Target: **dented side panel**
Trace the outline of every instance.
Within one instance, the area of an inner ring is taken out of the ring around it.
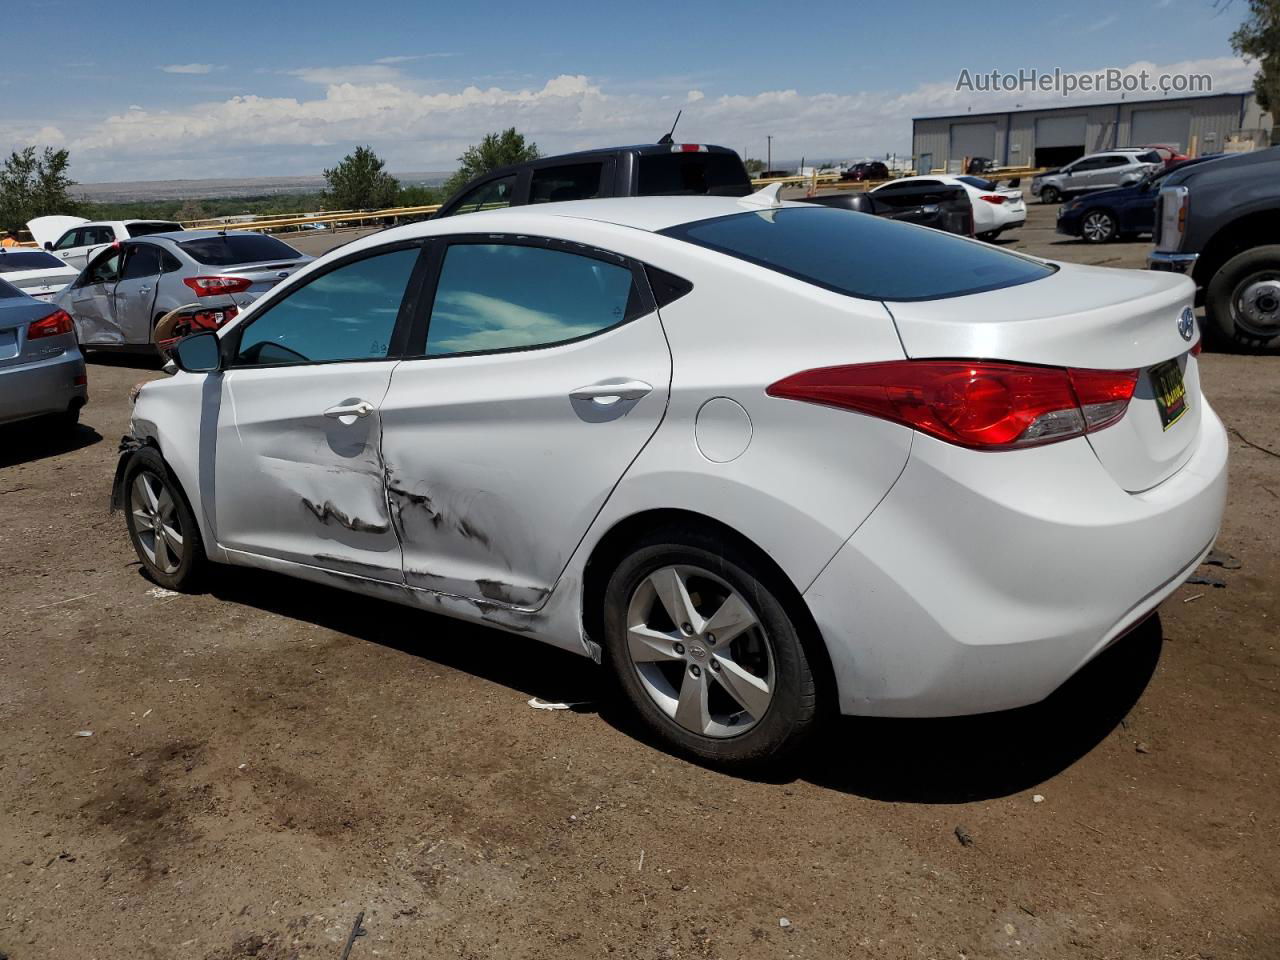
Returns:
[[[266,557],[324,566],[379,580],[401,581],[401,553],[388,509],[380,451],[381,427],[379,408],[395,364],[394,360],[281,368],[234,369],[222,375],[222,402],[218,420],[215,489],[218,541],[225,548]],[[324,411],[363,400],[374,408],[367,416],[329,417]]]

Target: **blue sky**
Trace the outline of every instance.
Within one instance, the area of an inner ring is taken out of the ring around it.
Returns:
[[[30,0],[3,6],[6,37],[41,37],[31,44],[5,43],[0,149],[34,142],[70,146],[75,177],[83,181],[316,173],[358,143],[369,142],[398,170],[448,169],[461,149],[488,130],[515,124],[549,151],[656,138],[683,107],[682,134],[763,155],[765,133],[774,133],[774,156],[852,158],[909,150],[912,115],[1011,107],[1012,100],[1060,104],[1062,99],[955,93],[958,72],[1027,67],[1081,71],[1146,64],[1164,69],[1207,69],[1220,92],[1246,89],[1251,71],[1232,56],[1227,39],[1245,12],[1242,0],[1220,14],[1209,0],[1136,0],[1128,5],[1088,0],[1044,7],[1021,3],[960,4],[927,0],[864,12],[851,3],[827,5],[806,25],[805,7],[751,2],[666,5],[543,3],[274,2],[205,4],[128,2],[109,15],[101,2]]]

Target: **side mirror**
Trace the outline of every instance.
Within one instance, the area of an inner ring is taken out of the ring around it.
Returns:
[[[43,245],[44,250],[49,251],[53,250],[53,241],[45,241]]]
[[[187,337],[180,341],[174,349],[172,356],[179,369],[191,373],[207,373],[219,370],[221,365],[220,340],[214,332],[201,332]]]

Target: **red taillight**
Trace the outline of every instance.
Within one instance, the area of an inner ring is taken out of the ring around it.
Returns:
[[[1009,449],[1058,441],[1107,427],[1123,416],[1136,385],[1138,370],[1104,371],[1032,366],[986,361],[922,360],[828,367],[801,372],[774,383],[766,392],[771,396],[806,401],[859,412],[906,425],[948,442],[976,449]]]
[[[1006,202],[1007,198],[1001,195],[981,195],[980,199],[995,205],[1000,205]]]
[[[32,322],[27,329],[27,339],[31,340],[72,333],[74,328],[72,318],[64,310],[59,310],[39,320]]]
[[[214,276],[196,276],[183,278],[183,282],[200,297],[230,294],[242,292],[248,289],[252,284],[251,279],[240,277]]]
[[[1190,350],[1190,355],[1196,357],[1201,355],[1203,347],[1203,338],[1200,338]]]

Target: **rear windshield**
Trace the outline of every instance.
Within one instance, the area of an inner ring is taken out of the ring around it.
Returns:
[[[690,153],[644,154],[638,158],[638,196],[690,195],[745,196],[752,190],[744,165],[737,155],[732,153]]]
[[[966,175],[956,177],[956,179],[962,182],[981,190],[995,190],[997,186],[995,182],[979,177]]]
[[[712,249],[845,295],[891,301],[927,300],[961,296],[1030,282],[1051,275],[1057,268],[948,233],[851,211],[814,206],[742,213],[684,224],[662,231],[666,235]]]
[[[0,273],[6,273],[30,270],[35,270],[64,267],[64,262],[44,251],[32,251],[28,252],[12,252],[0,254]]]
[[[126,224],[125,228],[129,237],[139,237],[159,233],[182,231],[183,227],[180,223],[174,222],[156,221],[154,222],[143,222]]]
[[[233,233],[183,241],[179,243],[180,248],[198,262],[209,265],[222,266],[273,260],[287,260],[300,258],[301,254],[290,246],[270,236],[250,233]]]

